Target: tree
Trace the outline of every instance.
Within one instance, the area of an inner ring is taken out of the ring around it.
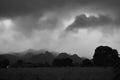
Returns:
[[[92,61],[88,59],[84,59],[82,63],[82,67],[89,67],[93,66],[93,65]]]
[[[64,58],[60,59],[56,58],[55,60],[54,58],[53,65],[53,66],[57,67],[61,67],[72,66],[72,62],[73,60],[69,58]]]
[[[115,62],[119,60],[118,53],[116,49],[112,49],[111,47],[105,46],[100,46],[96,48],[95,51],[94,55],[93,56],[93,61],[96,66],[112,66],[116,63]]]
[[[0,61],[0,67],[3,68],[8,68],[9,64],[10,66],[10,61],[7,59],[3,59],[5,60]]]
[[[12,64],[11,67],[16,68],[20,67],[24,67],[24,65],[22,64],[26,63],[22,60],[17,60],[16,63]]]

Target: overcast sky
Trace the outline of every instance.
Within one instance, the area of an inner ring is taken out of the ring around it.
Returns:
[[[37,49],[35,50],[43,49],[47,49],[53,51],[63,52],[67,52],[73,54],[78,54],[79,56],[90,57],[94,54],[94,51],[96,47],[102,45],[106,45],[116,49],[120,52],[120,35],[119,37],[120,31],[120,1],[118,0],[0,0],[0,52],[23,51],[29,49]]]

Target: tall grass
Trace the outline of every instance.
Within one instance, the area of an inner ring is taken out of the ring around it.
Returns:
[[[87,68],[73,67],[75,68],[69,67],[65,67],[67,68],[23,68],[11,69],[13,68],[9,69],[1,69],[0,72],[0,80],[3,80],[1,79],[6,80],[113,80],[114,76],[114,74],[112,70],[112,68],[96,68],[98,67]]]

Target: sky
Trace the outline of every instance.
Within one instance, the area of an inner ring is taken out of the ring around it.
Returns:
[[[1,53],[14,52],[19,52],[24,51],[28,49],[36,49],[34,50],[46,49],[52,51],[63,52],[67,52],[71,54],[77,54],[80,56],[85,57],[89,57],[89,58],[93,56],[95,48],[101,45],[109,46],[116,49],[120,52],[120,35],[119,37],[120,31],[120,1],[118,0],[0,0],[0,51]]]

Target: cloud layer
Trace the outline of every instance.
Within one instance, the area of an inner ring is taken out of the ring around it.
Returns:
[[[50,1],[46,0],[12,0],[8,1],[6,0],[2,0],[0,3],[0,8],[1,6],[0,13],[0,17],[5,18],[10,18],[14,20],[16,25],[15,30],[19,31],[25,35],[26,36],[30,36],[37,30],[50,29],[50,30],[62,25],[60,25],[62,21],[63,20],[69,17],[73,17],[75,18],[75,22],[66,30],[68,30],[72,29],[75,30],[78,29],[78,25],[80,27],[87,27],[104,25],[113,24],[119,24],[120,20],[119,22],[120,15],[119,17],[120,9],[120,5],[119,7],[120,1],[116,0],[48,0]],[[86,17],[84,13],[88,13],[88,14],[93,16],[88,17]],[[116,23],[112,20],[114,19],[112,18],[117,19]],[[100,17],[97,17],[91,14],[96,14]],[[71,27],[72,26],[74,26],[74,29]],[[83,15],[80,14],[82,14],[83,12]]]
[[[9,0],[11,1],[5,0],[1,0],[0,3],[0,7],[1,7],[0,11],[0,15],[3,16],[19,16],[28,14],[32,14],[41,15],[46,11],[54,10],[60,8],[58,9],[63,8],[67,7],[66,6],[70,8],[70,9],[72,8],[79,7],[79,9],[82,5],[84,7],[91,6],[95,6],[97,7],[92,7],[93,9],[97,8],[98,10],[98,8],[102,10],[106,10],[104,9],[108,10],[106,11],[113,10],[118,12],[116,13],[120,12],[119,10],[120,4],[119,6],[120,2],[119,0],[48,0],[50,1],[46,0]]]

